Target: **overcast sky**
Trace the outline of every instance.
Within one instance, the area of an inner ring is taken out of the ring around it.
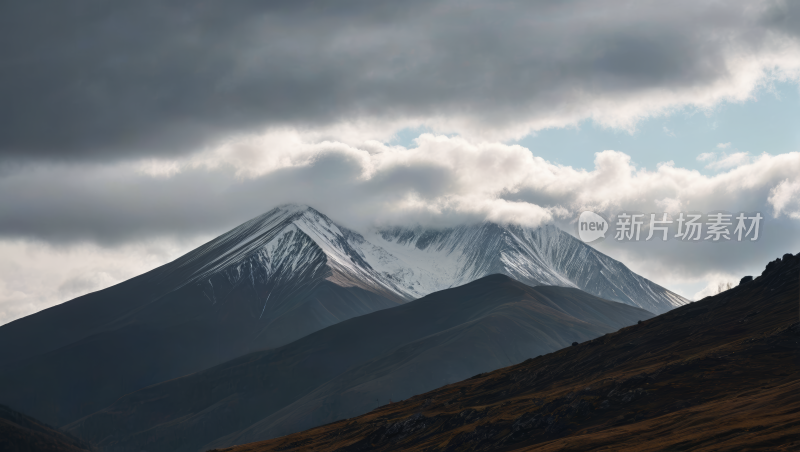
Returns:
[[[694,299],[721,283],[760,273],[767,261],[800,248],[800,3],[785,1],[713,1],[659,2],[587,1],[267,2],[139,1],[126,3],[93,1],[5,2],[0,6],[0,324],[126,279],[163,263],[284,201],[310,204],[342,224],[361,230],[386,224],[419,224],[436,227],[486,220],[536,225],[553,222],[573,233],[578,213],[592,209],[612,221],[619,213],[758,212],[763,216],[759,241],[707,243],[604,241],[594,245],[644,276]]]

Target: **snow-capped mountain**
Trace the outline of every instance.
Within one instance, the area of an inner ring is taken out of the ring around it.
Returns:
[[[344,287],[358,287],[398,302],[409,301],[443,289],[461,285],[490,274],[504,274],[532,286],[547,285],[579,288],[597,296],[639,307],[655,313],[662,313],[688,302],[684,298],[634,273],[622,264],[597,251],[554,226],[534,228],[486,223],[441,230],[417,228],[394,228],[370,231],[363,235],[338,225],[321,213],[307,206],[287,205],[277,208],[244,224],[175,262],[171,271],[192,271],[186,283],[199,285],[209,300],[225,299],[233,289],[243,284],[253,286],[253,308],[260,318],[272,319],[293,308],[285,302],[299,291],[307,290],[324,279]]]
[[[16,344],[0,350],[0,381],[6,381],[5,401],[53,425],[63,425],[107,406],[123,394],[219,364],[255,351],[280,347],[327,327],[360,316],[400,305],[437,291],[465,284],[496,272],[532,286],[549,285],[580,288],[593,295],[661,313],[686,302],[683,298],[631,272],[622,264],[598,252],[557,228],[545,227],[535,229],[487,223],[440,230],[397,228],[356,232],[338,225],[321,213],[307,206],[284,205],[253,219],[172,262],[120,284],[78,298],[0,327],[0,343]]]

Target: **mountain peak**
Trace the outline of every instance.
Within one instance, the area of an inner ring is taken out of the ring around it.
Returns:
[[[292,203],[287,203],[278,206],[246,222],[229,232],[229,234],[235,231],[243,229],[250,229],[266,223],[268,224],[280,220],[290,218],[293,220],[300,216],[309,213],[316,216],[325,216],[308,205]]]
[[[278,211],[283,212],[287,214],[300,213],[311,212],[322,215],[321,213],[315,209],[308,205],[295,203],[288,203],[277,206],[269,212]]]
[[[531,286],[546,285],[578,288],[606,299],[618,301],[657,313],[665,312],[688,301],[681,297],[631,272],[627,267],[590,247],[553,225],[535,228],[486,222],[443,229],[426,229],[422,226],[386,228],[372,231],[366,237],[339,225],[309,205],[289,203],[279,206],[243,224],[176,261],[176,265],[192,275],[190,283],[207,284],[213,275],[227,272],[229,279],[237,281],[246,274],[252,280],[273,278],[281,265],[293,262],[292,268],[313,268],[314,281],[325,279],[343,287],[358,287],[399,302],[413,300],[439,290],[461,285],[491,274],[503,274]]]

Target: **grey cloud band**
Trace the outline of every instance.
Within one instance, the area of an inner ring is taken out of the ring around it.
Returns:
[[[797,2],[752,3],[746,2],[593,2],[454,2],[202,2],[145,0],[134,2],[3,2],[0,14],[0,160],[111,160],[183,154],[228,136],[273,126],[314,127],[361,120],[423,124],[446,131],[510,135],[590,117],[628,127],[636,118],[672,104],[657,93],[693,92],[693,96],[675,102],[692,102],[698,92],[730,79],[737,56],[757,57],[772,52],[778,44],[797,39],[799,15]],[[630,104],[635,96],[649,96],[646,107]]]

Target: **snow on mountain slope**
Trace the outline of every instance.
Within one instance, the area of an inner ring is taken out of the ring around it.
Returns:
[[[277,208],[244,224],[175,262],[174,268],[190,270],[191,275],[187,282],[201,285],[211,301],[243,283],[261,287],[256,297],[261,310],[259,317],[271,318],[292,307],[281,304],[293,294],[327,280],[343,287],[358,287],[398,302],[409,301],[440,290],[464,284],[490,274],[501,273],[533,286],[548,285],[579,288],[595,295],[661,313],[686,303],[685,299],[635,274],[622,264],[597,251],[554,226],[534,228],[486,223],[439,230],[398,227],[372,231],[366,236],[338,225],[321,213],[307,206],[288,205]]]
[[[419,282],[423,292],[427,293],[464,284],[491,273],[502,273],[532,286],[547,285],[579,288],[594,295],[636,306],[659,314],[689,302],[682,297],[634,273],[621,263],[599,252],[553,225],[532,228],[484,223],[436,231],[419,228],[393,228],[377,231],[370,237],[375,243],[421,270],[418,279],[410,283]]]
[[[355,287],[366,290],[398,303],[416,298],[417,294],[397,285],[391,274],[403,270],[396,258],[366,242],[359,234],[334,224],[330,219],[310,207],[286,204],[249,221],[166,266],[161,276],[166,279],[183,279],[182,286],[195,285],[201,288],[206,298],[213,303],[226,300],[236,291],[246,290],[248,294],[244,302],[253,316],[264,320],[265,326],[296,308],[297,304],[306,302],[305,295],[326,280],[342,287]],[[380,264],[384,272],[375,271],[366,259]],[[381,302],[381,309],[387,307]]]

